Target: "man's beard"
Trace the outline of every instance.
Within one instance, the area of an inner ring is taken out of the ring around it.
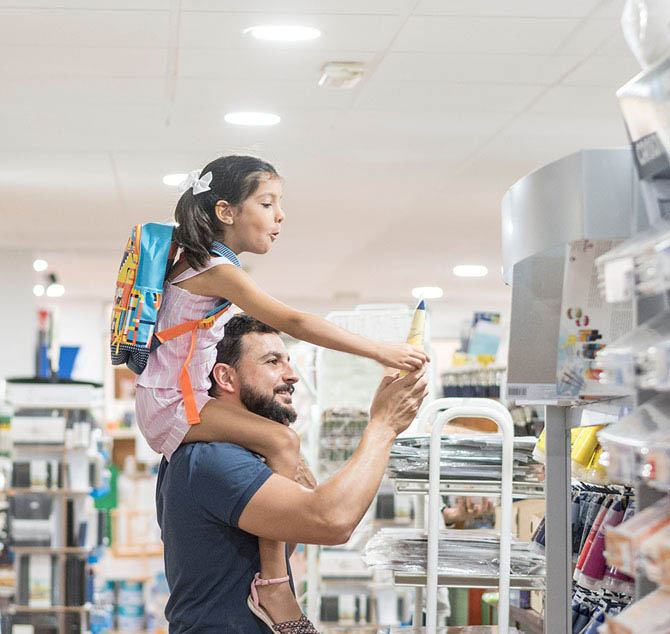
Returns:
[[[287,425],[295,421],[297,417],[297,413],[292,407],[279,404],[274,398],[278,389],[292,389],[288,385],[278,386],[272,396],[262,394],[249,385],[241,382],[240,389],[240,400],[245,407],[251,412],[279,423]]]

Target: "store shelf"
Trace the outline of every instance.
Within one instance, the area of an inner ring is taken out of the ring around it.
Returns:
[[[468,588],[497,588],[499,583],[499,579],[498,575],[489,576],[473,575],[444,575],[440,574],[438,577],[438,586]],[[540,590],[544,589],[545,581],[544,576],[521,576],[511,575],[510,580],[511,589]],[[394,584],[401,586],[423,587],[426,586],[426,575],[394,572]]]
[[[39,546],[17,546],[11,547],[11,551],[16,555],[23,554],[86,554],[90,553],[92,549],[81,547],[67,547],[55,548]]]
[[[444,495],[459,495],[470,496],[499,497],[501,488],[500,481],[478,480],[440,480],[440,493]],[[543,482],[513,482],[512,494],[515,499],[543,499],[545,495],[545,487]],[[395,492],[399,494],[428,494],[429,485],[428,480],[408,479],[395,479]]]
[[[6,496],[11,497],[16,495],[33,494],[61,495],[64,496],[86,496],[90,495],[92,489],[82,490],[62,489],[42,487],[23,487],[21,488],[10,488],[6,490]]]
[[[90,604],[86,604],[82,606],[52,606],[38,607],[19,605],[14,605],[10,606],[10,611],[16,613],[29,613],[46,612],[57,613],[80,612],[85,612],[90,610]]]

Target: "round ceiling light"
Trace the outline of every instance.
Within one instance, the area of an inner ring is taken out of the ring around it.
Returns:
[[[35,271],[40,272],[44,271],[48,268],[48,264],[46,260],[42,259],[36,259],[33,263],[33,267]]]
[[[438,287],[416,287],[412,289],[412,296],[417,299],[438,299],[442,297],[444,293],[442,288]]]
[[[64,286],[58,283],[52,283],[47,287],[46,292],[47,297],[61,297],[65,294],[65,290]]]
[[[316,39],[321,36],[321,31],[315,27],[300,25],[257,25],[245,29],[244,32],[249,34],[256,39],[268,41],[286,42],[307,41]]]
[[[178,186],[184,181],[185,181],[188,175],[184,173],[174,173],[172,174],[168,174],[163,177],[162,181],[164,185],[171,186]]]
[[[466,265],[458,265],[453,268],[453,275],[460,277],[483,277],[487,275],[488,271],[487,267],[482,265],[474,265],[468,264]]]
[[[36,284],[33,288],[33,294],[38,297],[42,297],[45,293],[45,289],[44,285],[40,284]]]
[[[256,112],[233,112],[225,114],[224,119],[226,122],[234,125],[247,126],[269,126],[278,124],[281,120],[280,116],[272,113]]]

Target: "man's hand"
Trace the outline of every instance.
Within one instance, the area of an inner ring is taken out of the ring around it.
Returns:
[[[374,421],[387,427],[396,436],[407,428],[414,419],[423,400],[428,393],[428,381],[424,367],[412,372],[399,380],[398,373],[384,377],[378,388],[370,408],[370,423]]]
[[[313,474],[308,467],[305,461],[301,454],[294,479],[297,483],[306,488],[311,490],[316,488],[317,482]]]

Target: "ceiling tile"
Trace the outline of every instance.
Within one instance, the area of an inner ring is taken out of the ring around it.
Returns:
[[[169,16],[167,12],[152,11],[58,10],[0,9],[0,45],[103,47],[163,47],[167,46]]]
[[[394,15],[405,11],[413,5],[416,0],[282,0],[281,7],[283,13],[302,14],[386,14]],[[182,10],[191,11],[214,11],[256,13],[271,13],[276,14],[278,5],[277,0],[182,0]]]
[[[0,48],[0,76],[4,78],[11,77],[29,79],[37,77],[46,78],[78,77],[163,77],[166,71],[166,50],[155,48],[89,48],[84,55],[81,49],[76,47],[6,46]]]
[[[300,18],[300,23],[317,27],[323,31],[322,38],[307,42],[284,43],[260,42],[243,31],[259,22],[255,14],[206,12],[182,12],[180,24],[180,46],[186,48],[253,49],[267,51],[268,57],[277,49],[316,51],[332,50],[337,51],[375,51],[386,46],[398,26],[397,16],[377,15],[348,15],[342,16],[313,14],[300,16],[277,14],[264,15],[265,22],[280,21],[285,22]]]
[[[374,75],[375,80],[421,81],[475,83],[484,82],[545,85],[554,83],[561,75],[580,61],[580,57],[563,57],[557,58],[545,55],[519,55],[444,53],[411,53],[393,52],[386,56]]]
[[[443,112],[450,115],[475,112],[480,113],[487,112],[496,113],[515,112],[523,108],[539,93],[540,87],[536,86],[505,84],[442,84],[434,82],[417,82],[377,81],[373,80],[365,86],[356,102],[356,109],[371,109],[418,113],[433,112]]]
[[[577,18],[586,16],[597,5],[599,0],[562,0],[558,2],[554,0],[506,0],[502,2],[498,0],[421,0],[414,11],[414,15],[450,15],[473,16],[502,16],[525,17],[562,17]]]
[[[600,86],[610,88],[614,86],[621,86],[639,72],[639,65],[632,55],[628,57],[622,57],[614,64],[611,58],[600,56],[594,56],[586,60],[562,80],[562,84],[577,86]]]
[[[561,44],[554,52],[561,55],[579,55],[586,56],[598,51],[600,47],[605,45],[611,38],[616,37],[620,30],[619,22],[615,20],[593,19],[586,20],[579,24]]]
[[[405,25],[393,44],[393,51],[426,52],[529,54],[552,54],[560,44],[580,22],[576,19],[560,18],[549,19],[498,17],[412,17]]]
[[[318,82],[323,64],[329,61],[338,60],[369,62],[373,56],[373,52],[337,51],[330,52],[307,50],[303,51],[279,49],[270,52],[267,48],[241,49],[225,49],[185,48],[180,51],[178,68],[180,78],[252,79],[257,82],[268,80],[274,81],[283,80],[298,80]]]
[[[609,86],[596,87],[590,86],[580,86],[560,85],[552,88],[533,105],[529,112],[531,114],[545,114],[556,115],[558,123],[563,124],[569,121],[567,113],[577,118],[581,116],[599,116],[607,120],[615,119],[620,116],[615,87]]]

